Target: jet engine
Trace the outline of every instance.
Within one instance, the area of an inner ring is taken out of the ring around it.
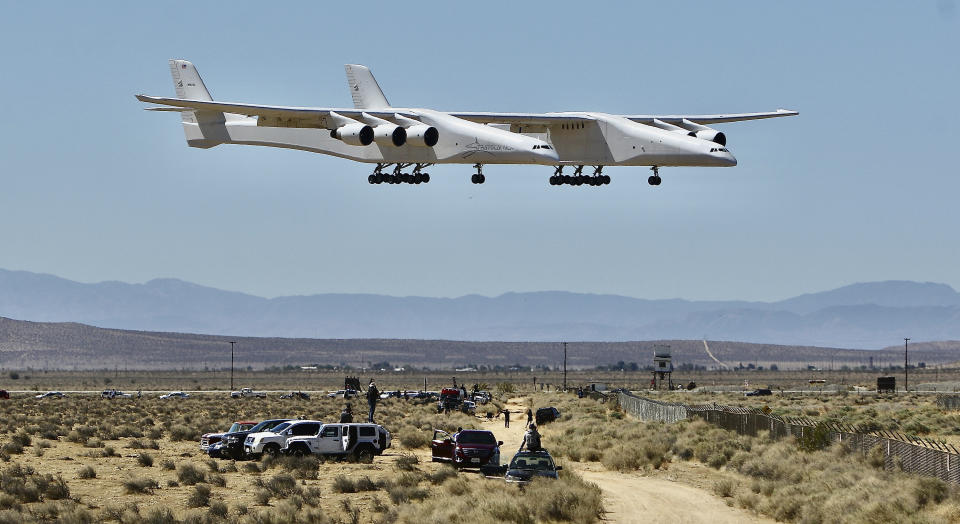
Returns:
[[[389,145],[391,144],[398,147],[404,145],[407,140],[407,131],[402,127],[388,123],[375,126],[373,129],[373,140],[379,144]]]
[[[713,129],[705,129],[707,130],[691,131],[689,135],[705,140],[714,142],[721,145],[726,145],[726,138],[724,133]]]
[[[683,128],[688,130],[690,136],[717,143],[726,146],[726,137],[724,133],[700,124],[691,121],[684,118],[680,124]]]
[[[433,147],[438,143],[439,135],[438,130],[434,127],[423,124],[417,124],[406,128],[406,139],[407,143],[413,146],[428,147]]]
[[[360,145],[364,146],[369,145],[374,141],[374,129],[370,126],[358,122],[356,123],[347,124],[330,131],[331,137],[340,140],[349,145]]]

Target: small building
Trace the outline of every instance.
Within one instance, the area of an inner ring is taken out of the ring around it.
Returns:
[[[885,377],[877,377],[877,392],[878,394],[886,392],[891,393],[896,393],[896,377],[892,376],[887,376]]]
[[[668,389],[673,389],[672,378],[673,367],[670,346],[666,345],[658,345],[654,347],[653,369],[651,383],[651,389],[660,389],[666,378]]]

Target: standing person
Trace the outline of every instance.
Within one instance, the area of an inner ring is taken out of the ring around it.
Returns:
[[[380,392],[376,386],[375,381],[371,380],[368,387],[367,393],[367,397],[369,408],[368,422],[373,423],[374,421],[374,415],[376,404],[379,399]]]
[[[505,424],[505,428],[509,428],[510,426],[510,411],[506,409],[503,409],[502,412],[504,415]]]
[[[528,430],[525,434],[520,447],[518,451],[522,451],[525,446],[528,451],[534,452],[542,450],[540,435],[535,424],[530,424]]]
[[[532,423],[533,417],[533,413],[531,408],[528,408],[526,412],[527,418],[526,425],[528,426]]]
[[[350,404],[347,404],[344,409],[341,413],[339,423],[352,423],[353,419],[352,408]]]

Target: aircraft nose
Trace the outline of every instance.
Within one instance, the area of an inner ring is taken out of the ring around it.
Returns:
[[[535,151],[537,160],[543,163],[552,164],[556,163],[559,159],[559,155],[557,154],[556,150],[552,149],[540,149]]]
[[[727,152],[724,158],[727,167],[732,167],[737,165],[737,160],[731,153]]]

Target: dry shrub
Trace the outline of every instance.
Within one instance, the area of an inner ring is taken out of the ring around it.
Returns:
[[[210,486],[203,484],[196,484],[187,501],[187,506],[191,508],[204,507],[209,505],[211,490]]]
[[[420,462],[419,457],[413,454],[403,454],[397,458],[394,465],[397,469],[403,471],[411,471],[416,470],[417,466]]]
[[[154,462],[154,457],[148,453],[139,453],[137,457],[138,464],[143,467],[152,467]]]
[[[126,493],[131,494],[151,494],[156,489],[160,487],[156,480],[144,477],[140,477],[142,478],[130,479],[122,483]]]
[[[716,495],[725,498],[732,497],[736,492],[738,484],[735,480],[729,479],[722,479],[714,483],[713,490]]]
[[[197,484],[206,480],[206,473],[189,462],[185,464],[181,464],[177,469],[177,478],[180,483],[189,486]]]

